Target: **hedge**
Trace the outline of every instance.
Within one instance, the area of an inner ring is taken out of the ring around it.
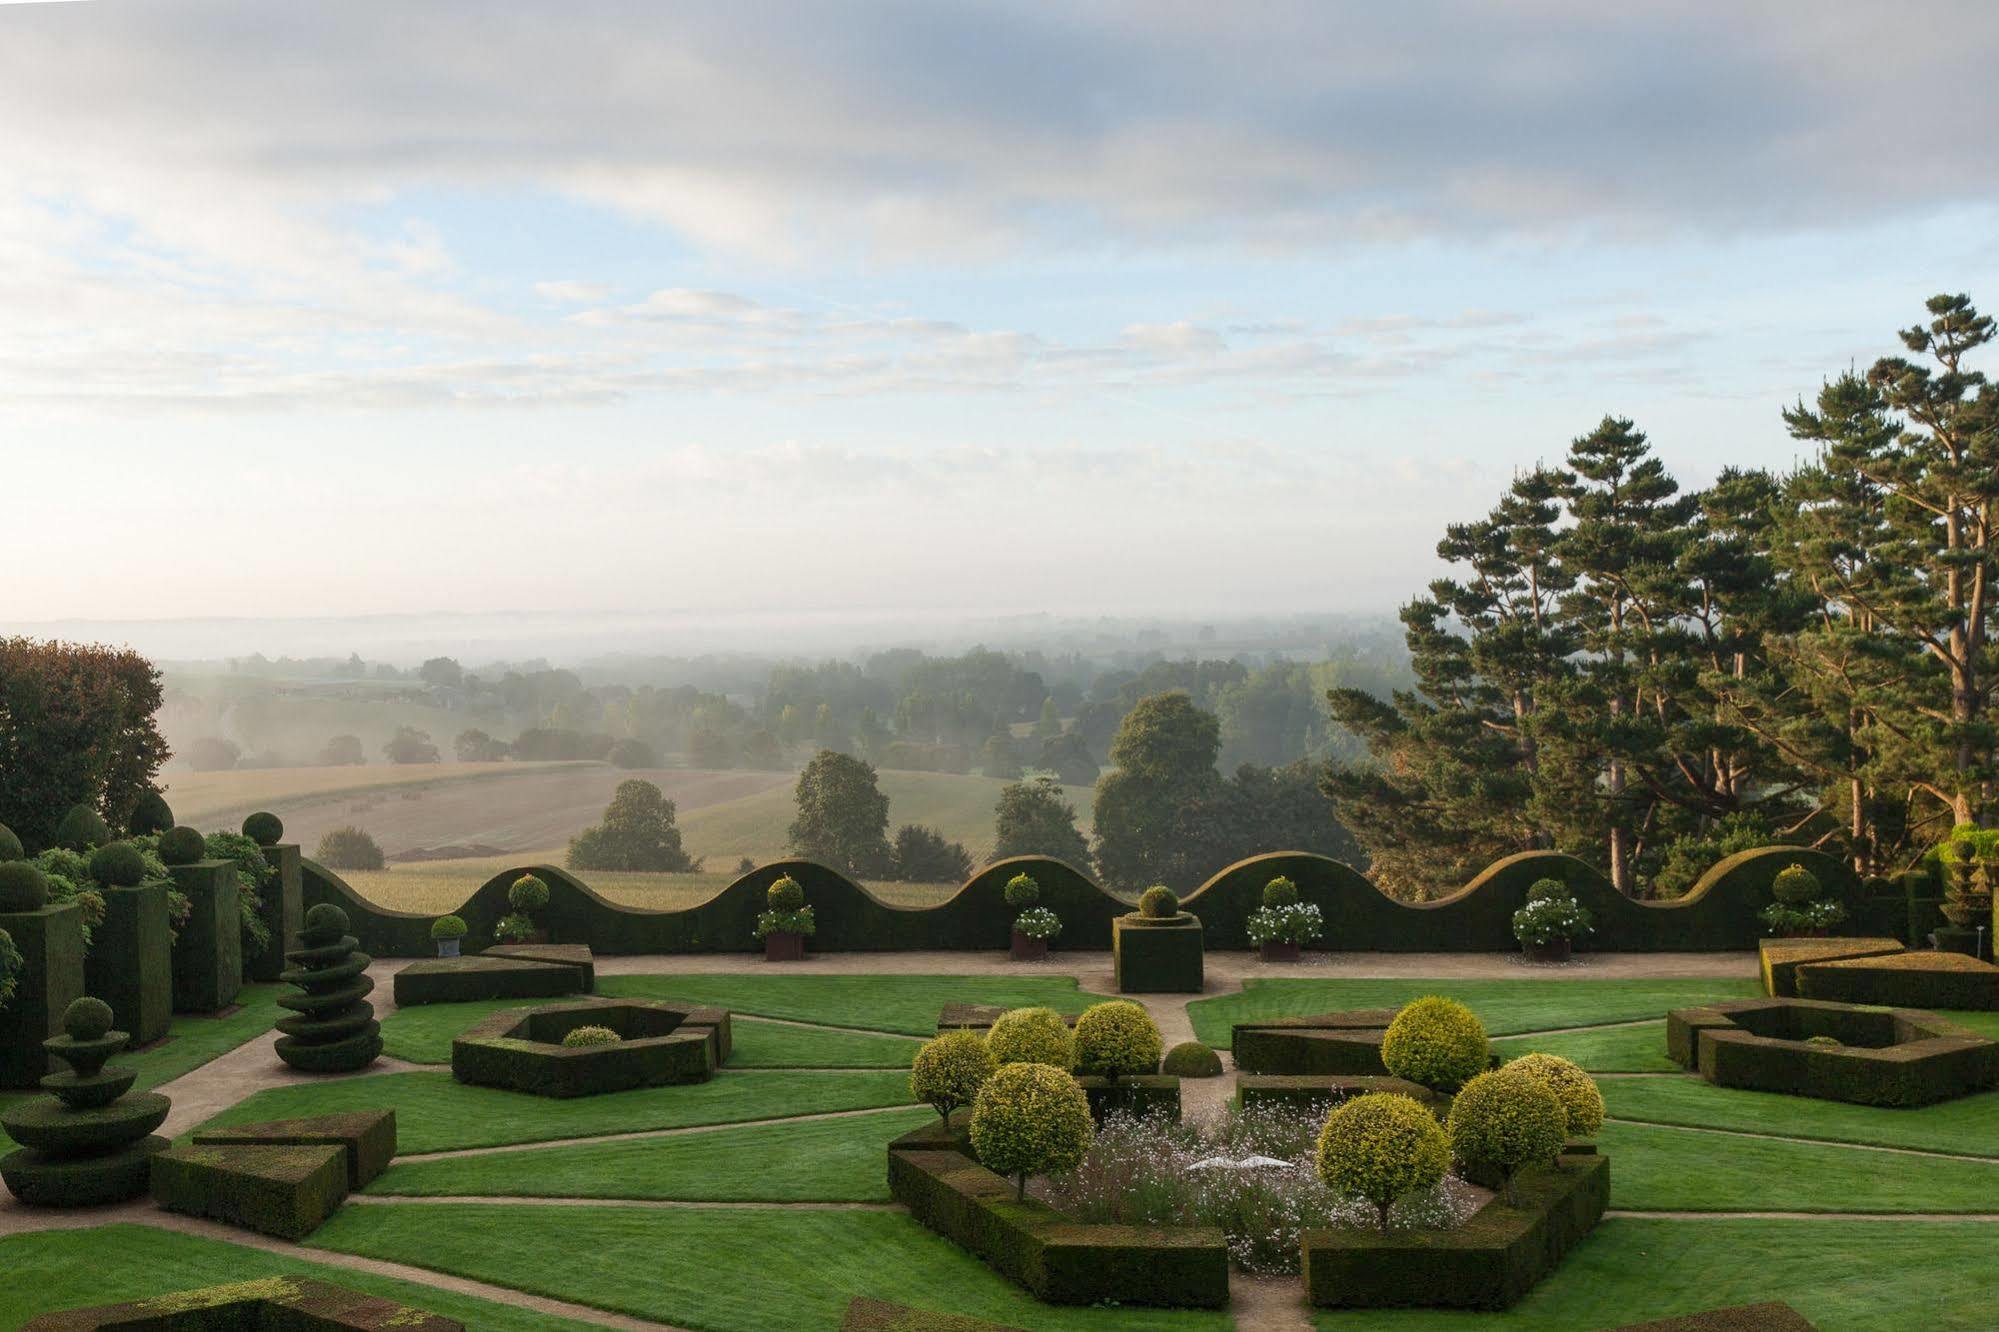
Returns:
[[[44,1314],[24,1324],[22,1332],[148,1332],[169,1327],[175,1332],[238,1332],[249,1327],[271,1332],[302,1332],[306,1329],[353,1330],[360,1332],[465,1332],[464,1324],[377,1296],[307,1278],[274,1277],[173,1293],[140,1301]]]
[[[1175,1075],[1123,1075],[1114,1082],[1099,1076],[1077,1076],[1075,1080],[1085,1093],[1093,1120],[1099,1123],[1111,1112],[1137,1116],[1163,1115],[1176,1122],[1181,1118],[1182,1108],[1180,1078]]]
[[[277,981],[285,967],[285,953],[298,947],[304,907],[303,892],[302,853],[297,844],[279,843],[261,848],[274,873],[260,903],[260,916],[268,930],[270,940],[267,946],[246,956],[243,961],[246,979],[263,982]]]
[[[71,901],[26,912],[0,913],[0,928],[8,932],[23,960],[15,993],[0,1012],[0,1088],[34,1088],[52,1066],[42,1041],[62,1031],[61,1016],[70,1003],[85,994],[83,907]]]
[[[1999,1043],[1926,1012],[1859,1007],[1809,1000],[1749,1000],[1671,1012],[1668,1016],[1669,1055],[1717,1085],[1878,1106],[1901,1107],[1926,1105],[1999,1086]],[[1842,1043],[1835,1047],[1807,1043],[1813,1036],[1830,1036]]]
[[[521,959],[485,956],[418,961],[397,971],[392,986],[398,1008],[438,1003],[519,998],[550,998],[579,993],[584,989],[585,974],[573,966]]]
[[[1836,938],[1808,938],[1766,938],[1758,944],[1760,970],[1764,992],[1771,997],[1796,997],[1798,993],[1796,982],[1797,967],[1806,963],[1853,957],[1879,956],[1902,952],[1904,946],[1899,940],[1883,937]]]
[[[1382,1039],[1397,1010],[1365,1008],[1314,1016],[1235,1024],[1232,1028],[1232,1053],[1236,1068],[1241,1073],[1300,1075],[1388,1076],[1381,1055]]]
[[[182,925],[172,949],[173,1005],[174,1012],[213,1013],[234,1003],[243,985],[242,931],[236,863],[230,860],[205,860],[169,868],[176,885],[192,905],[188,919]]]
[[[342,1204],[348,1192],[347,1152],[333,1144],[261,1145],[187,1143],[175,1146],[154,1156],[151,1186],[154,1201],[165,1209],[214,1220],[285,1239],[300,1240],[311,1234]]]
[[[1119,993],[1200,993],[1204,987],[1204,950],[1202,921],[1192,913],[1182,912],[1167,918],[1150,918],[1130,913],[1115,920],[1112,947],[1115,986]]]
[[[1447,1229],[1416,1228],[1383,1232],[1370,1227],[1307,1231],[1302,1239],[1303,1277],[1309,1302],[1319,1308],[1431,1307],[1505,1309],[1519,1302],[1599,1222],[1609,1202],[1609,1159],[1595,1154],[1565,1153],[1559,1166],[1539,1165],[1522,1170],[1516,1180],[1518,1207],[1495,1196],[1461,1225]]]
[[[173,1006],[172,933],[165,885],[145,884],[137,887],[100,889],[105,902],[105,917],[94,929],[91,949],[85,963],[87,992],[111,1005],[117,1027],[129,1033],[133,1046],[144,1046],[167,1034]]]
[[[1900,1007],[1990,1011],[1999,1008],[1999,968],[1963,953],[1923,951],[1873,957],[1847,958],[1801,965],[1796,972],[1799,993],[1808,998]]]
[[[586,944],[496,944],[486,949],[481,955],[490,958],[531,961],[575,968],[580,974],[579,993],[593,993],[595,989],[594,955]]]
[[[389,1166],[396,1152],[396,1123],[394,1109],[359,1111],[197,1130],[192,1136],[193,1143],[208,1145],[336,1145],[344,1151],[349,1191],[358,1191],[378,1176]]]
[[[452,1042],[452,1071],[459,1081],[552,1097],[567,1098],[644,1087],[707,1081],[729,1055],[729,1024],[727,1011],[711,1008],[689,1008],[642,1000],[603,1000],[497,1013],[470,1027]],[[559,1042],[571,1029],[587,1025],[606,1026],[624,1038],[614,1044],[566,1048]]]

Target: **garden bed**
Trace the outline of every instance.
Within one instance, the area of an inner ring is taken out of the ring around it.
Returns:
[[[452,1071],[458,1081],[554,1097],[576,1097],[637,1088],[707,1081],[729,1055],[729,1014],[721,1009],[691,1008],[641,1000],[599,1000],[501,1012],[475,1024],[452,1042]],[[572,1031],[585,1026],[607,1028],[619,1039],[605,1044],[571,1047],[561,1043]]]

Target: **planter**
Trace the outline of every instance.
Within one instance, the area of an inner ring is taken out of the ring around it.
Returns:
[[[771,962],[791,962],[802,961],[804,954],[804,935],[789,931],[772,931],[764,936],[765,960]]]
[[[1015,930],[1011,932],[1010,953],[1010,961],[1031,962],[1044,960],[1048,952],[1048,943],[1046,939],[1032,937]]]
[[[439,939],[435,941],[437,949],[437,956],[445,958],[454,958],[460,956],[462,939]]]
[[[1204,935],[1201,920],[1184,910],[1169,918],[1149,918],[1133,912],[1113,919],[1112,947],[1114,977],[1118,993],[1200,993],[1204,987]]]
[[[1262,943],[1259,948],[1260,958],[1264,963],[1296,963],[1300,959],[1301,945],[1295,942],[1289,943],[1272,940]]]
[[[1523,953],[1527,960],[1540,963],[1564,963],[1570,960],[1572,952],[1572,941],[1566,938],[1560,938],[1537,944],[1523,944]]]

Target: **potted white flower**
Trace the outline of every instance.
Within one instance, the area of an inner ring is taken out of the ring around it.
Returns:
[[[1245,927],[1250,941],[1258,946],[1261,958],[1264,962],[1297,962],[1302,946],[1318,939],[1324,932],[1323,918],[1318,905],[1300,901],[1297,886],[1287,877],[1280,876],[1267,883],[1263,891],[1263,905],[1249,916]]]
[[[1040,889],[1036,880],[1024,873],[1015,876],[1004,886],[1003,895],[1007,905],[1017,912],[1011,931],[1010,959],[1014,961],[1038,961],[1046,958],[1049,942],[1060,934],[1062,927],[1059,917],[1051,909],[1039,905]]]
[[[1571,889],[1559,880],[1548,878],[1535,882],[1528,891],[1528,901],[1513,915],[1512,928],[1528,960],[1537,962],[1564,963],[1571,958],[1573,939],[1593,931],[1592,916],[1576,900]]]

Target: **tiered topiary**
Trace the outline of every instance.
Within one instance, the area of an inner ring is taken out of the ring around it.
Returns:
[[[562,1037],[560,1045],[565,1048],[585,1048],[619,1043],[623,1039],[618,1032],[606,1026],[589,1024],[573,1028]]]
[[[1013,1063],[1000,1068],[985,1083],[975,1099],[970,1125],[971,1144],[979,1162],[993,1172],[1016,1179],[1016,1199],[1023,1198],[1028,1176],[1072,1169],[1085,1158],[1095,1134],[1087,1098],[1073,1078],[1058,1068],[1039,1063]]]
[[[283,839],[284,825],[276,815],[267,811],[257,811],[246,817],[241,826],[241,833],[261,847],[275,846]]]
[[[90,876],[99,884],[106,887],[135,887],[145,880],[147,871],[144,858],[138,848],[130,842],[113,842],[98,848],[89,857]]]
[[[1166,1074],[1186,1078],[1205,1078],[1221,1076],[1225,1071],[1219,1053],[1199,1041],[1187,1041],[1176,1045],[1166,1052],[1161,1065],[1161,1071]]]
[[[1490,1039],[1478,1018],[1463,1003],[1433,995],[1412,1002],[1397,1013],[1382,1039],[1381,1062],[1390,1074],[1438,1091],[1453,1092],[1490,1066]]]
[[[1016,961],[1037,961],[1046,957],[1049,942],[1060,934],[1063,924],[1053,911],[1039,904],[1041,892],[1038,882],[1028,874],[1014,875],[1003,888],[1004,902],[1017,913],[1011,929],[1010,959]]]
[[[937,1109],[946,1122],[953,1110],[973,1104],[979,1091],[998,1068],[998,1064],[984,1037],[973,1031],[961,1029],[944,1033],[924,1044],[915,1056],[910,1079],[911,1095]]]
[[[1080,1017],[1075,1027],[1073,1044],[1076,1073],[1083,1076],[1099,1076],[1114,1082],[1121,1075],[1149,1075],[1157,1072],[1164,1043],[1155,1022],[1140,1004],[1121,1000],[1095,1004]]]
[[[113,840],[110,828],[98,811],[86,804],[78,804],[68,810],[58,825],[55,837],[56,846],[81,854]]]
[[[758,916],[753,934],[764,943],[766,961],[797,961],[803,959],[805,939],[816,933],[816,921],[813,910],[806,902],[802,886],[787,874],[771,882],[766,892],[767,909]]]
[[[138,1076],[132,1068],[106,1065],[130,1040],[126,1032],[112,1030],[112,1009],[99,1000],[85,996],[72,1002],[63,1014],[64,1034],[45,1040],[44,1049],[71,1068],[42,1078],[41,1086],[52,1095],[25,1101],[0,1114],[0,1128],[23,1146],[0,1159],[0,1178],[23,1204],[51,1206],[84,1206],[127,1200],[147,1192],[152,1156],[168,1147],[168,1140],[152,1134],[164,1121],[171,1106],[167,1097],[149,1092],[126,1095]]]
[[[986,1037],[987,1044],[997,1064],[1004,1066],[1020,1063],[1046,1064],[1066,1072],[1074,1068],[1076,1054],[1074,1036],[1065,1021],[1051,1009],[1042,1006],[1010,1010],[995,1020]]]
[[[1520,1168],[1536,1162],[1553,1162],[1562,1151],[1567,1129],[1567,1115],[1555,1092],[1542,1080],[1529,1072],[1508,1067],[1481,1073],[1469,1081],[1456,1093],[1449,1116],[1448,1131],[1452,1154],[1474,1181],[1499,1180],[1508,1203],[1518,1205],[1515,1179]]]
[[[1605,1102],[1595,1080],[1575,1062],[1559,1056],[1536,1052],[1511,1061],[1503,1067],[1533,1077],[1547,1086],[1563,1109],[1566,1119],[1566,1134],[1569,1139],[1592,1139],[1601,1130],[1606,1114]]]
[[[129,821],[129,831],[132,836],[146,836],[165,832],[174,826],[175,820],[171,808],[158,791],[148,790],[139,797]]]
[[[205,839],[197,829],[182,824],[169,830],[159,837],[156,850],[162,861],[169,866],[190,865],[205,859],[207,854]]]
[[[281,1035],[276,1044],[276,1054],[292,1067],[308,1072],[346,1072],[365,1067],[378,1057],[382,1048],[380,1026],[366,997],[375,985],[365,972],[373,959],[357,950],[358,940],[347,933],[349,917],[339,908],[323,902],[305,912],[300,948],[285,953],[290,966],[280,978],[302,990],[303,994],[281,996],[277,1002],[297,1014],[276,1023]]]
[[[1327,1119],[1318,1143],[1317,1166],[1321,1181],[1341,1196],[1364,1199],[1376,1206],[1382,1231],[1388,1231],[1390,1209],[1397,1198],[1439,1184],[1450,1165],[1451,1149],[1444,1131],[1430,1111],[1409,1096],[1374,1091],[1346,1101]]]

